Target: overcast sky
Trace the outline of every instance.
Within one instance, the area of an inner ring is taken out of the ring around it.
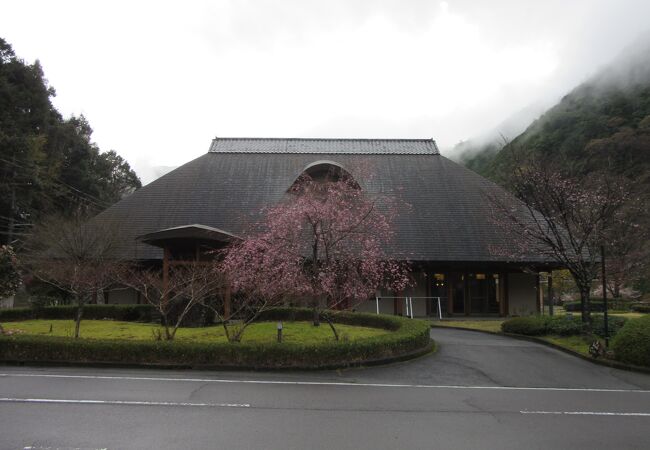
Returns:
[[[322,0],[127,2],[0,0],[0,35],[10,42],[18,55],[30,62],[38,57],[52,86],[58,91],[54,103],[64,115],[85,114],[94,129],[94,139],[103,150],[114,149],[131,163],[145,182],[151,181],[157,166],[178,166],[206,152],[213,136],[276,137],[382,137],[435,138],[444,151],[461,140],[482,135],[524,108],[547,106],[612,59],[649,29],[650,0],[425,0]]]

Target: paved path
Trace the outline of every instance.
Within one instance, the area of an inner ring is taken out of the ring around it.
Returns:
[[[438,352],[415,361],[378,368],[306,373],[261,373],[131,370],[79,368],[38,368],[0,367],[0,449],[27,448],[193,449],[214,448],[243,449],[348,449],[436,448],[553,449],[648,448],[650,423],[650,376],[597,366],[558,351],[532,343],[478,333],[435,328],[431,335],[440,343]]]

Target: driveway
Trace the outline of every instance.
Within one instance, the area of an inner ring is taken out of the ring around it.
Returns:
[[[0,448],[169,449],[227,448],[232,449],[385,449],[404,448],[571,449],[647,448],[647,430],[650,426],[650,376],[601,367],[537,344],[479,333],[435,328],[431,333],[440,346],[437,353],[409,362],[383,367],[322,372],[213,372],[80,368],[0,367]]]
[[[431,335],[438,345],[438,350],[436,354],[411,362],[383,368],[361,370],[357,375],[353,369],[347,374],[359,380],[398,380],[409,383],[445,385],[580,388],[643,389],[650,389],[650,376],[597,365],[549,347],[532,342],[479,332],[440,328],[432,328]]]

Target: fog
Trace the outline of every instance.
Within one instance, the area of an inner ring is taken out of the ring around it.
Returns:
[[[278,1],[111,2],[101,3],[74,1],[50,2],[4,2],[0,19],[0,35],[12,44],[17,54],[29,61],[39,58],[56,93],[55,104],[64,115],[85,114],[95,131],[93,138],[103,150],[114,149],[128,160],[146,183],[166,170],[159,166],[177,166],[206,152],[213,136],[354,137],[434,137],[446,155],[461,140],[488,136],[496,130],[515,133],[578,84],[592,76],[647,31],[650,1],[640,0],[455,1],[286,0]]]

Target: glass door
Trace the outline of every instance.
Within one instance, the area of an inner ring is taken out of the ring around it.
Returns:
[[[446,315],[448,311],[448,293],[449,289],[448,280],[445,273],[434,273],[431,289],[431,297],[435,297],[431,299],[430,310],[430,316],[438,316],[438,298],[434,298],[439,296],[440,302],[440,306],[442,313]]]
[[[451,275],[452,291],[452,310],[453,314],[465,314],[465,275],[456,273]]]

